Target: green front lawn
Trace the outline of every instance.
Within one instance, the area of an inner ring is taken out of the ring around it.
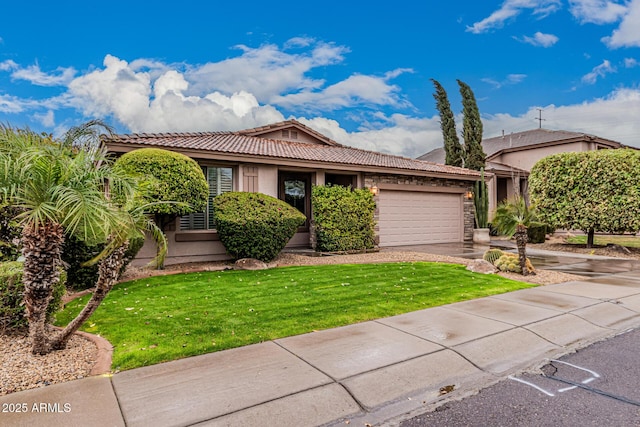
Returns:
[[[113,369],[129,369],[176,359],[389,316],[435,306],[526,288],[534,285],[505,279],[499,276],[471,273],[460,265],[418,262],[406,263],[310,266],[278,268],[260,271],[202,272],[145,278],[117,285],[82,329],[103,336],[114,345]],[[69,303],[57,317],[57,325],[66,325],[87,301],[88,296]]]
[[[594,238],[594,245],[599,246],[605,246],[608,244],[615,244],[626,247],[640,248],[640,238],[635,236],[629,235],[596,235]],[[587,235],[581,235],[579,236],[574,236],[567,238],[567,243],[585,245],[587,241]]]

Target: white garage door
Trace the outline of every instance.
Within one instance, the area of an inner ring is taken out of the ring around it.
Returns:
[[[463,209],[462,194],[381,190],[378,197],[380,246],[394,246],[438,243],[461,242],[463,238]]]

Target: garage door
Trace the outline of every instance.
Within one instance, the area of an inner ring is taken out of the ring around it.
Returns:
[[[463,209],[462,196],[458,194],[385,190],[381,190],[378,198],[379,218],[378,222],[379,226],[380,246],[394,246],[438,243],[461,242],[463,238]]]

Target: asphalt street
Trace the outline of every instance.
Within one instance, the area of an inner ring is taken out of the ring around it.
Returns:
[[[439,426],[554,426],[640,426],[640,359],[637,354],[640,347],[640,328],[592,345],[574,353],[549,362],[541,368],[541,372],[512,376],[461,401],[445,403],[434,411],[413,417],[400,423],[400,427]]]

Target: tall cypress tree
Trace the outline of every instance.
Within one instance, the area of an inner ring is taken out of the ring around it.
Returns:
[[[440,115],[440,122],[444,143],[444,147],[446,155],[445,164],[455,166],[462,167],[464,154],[457,134],[454,116],[451,110],[446,91],[438,81],[431,79],[434,85],[436,92],[432,95],[436,101],[436,107]]]
[[[482,123],[474,94],[470,87],[464,82],[457,80],[462,98],[463,110],[463,137],[465,145],[465,167],[469,169],[478,170],[485,167],[486,156],[481,145],[483,129]]]

